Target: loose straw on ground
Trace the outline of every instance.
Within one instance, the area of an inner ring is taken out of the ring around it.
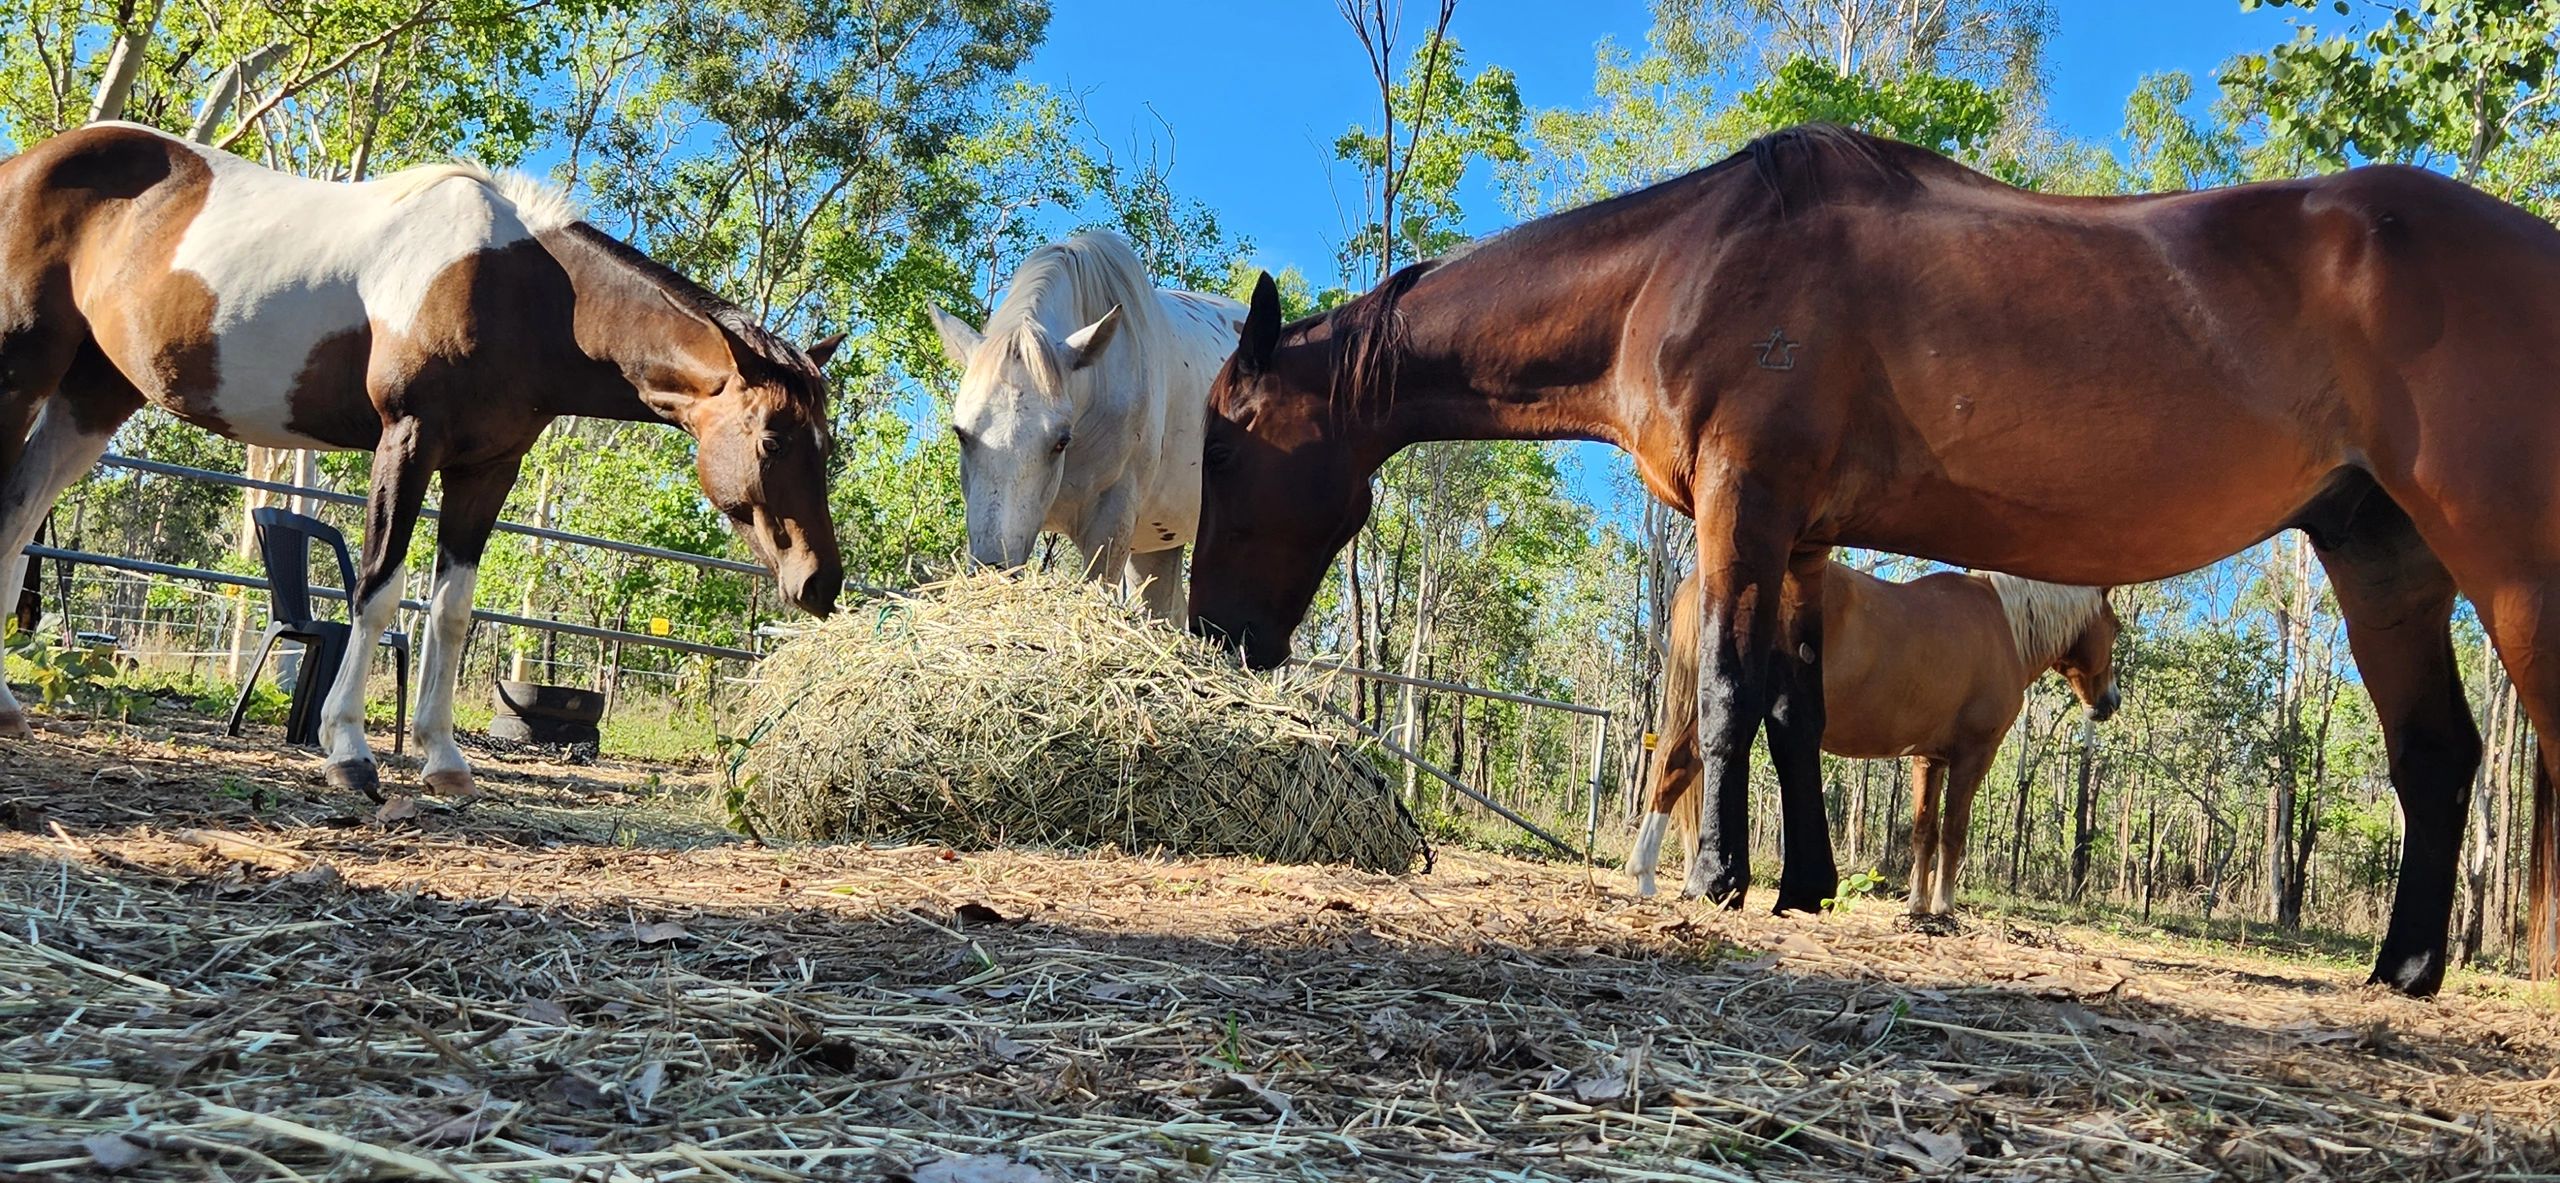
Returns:
[[[2507,980],[2462,972],[2444,997],[2420,1002],[2359,986],[2365,967],[2078,927],[2020,927],[1986,916],[1947,936],[1907,931],[1888,902],[1795,919],[1590,890],[1579,870],[1446,850],[1428,876],[1226,859],[736,842],[688,806],[717,783],[660,767],[488,764],[489,799],[382,827],[368,803],[320,788],[317,757],[221,737],[218,719],[160,739],[105,729],[8,745],[0,770],[0,1055],[0,1176],[151,1183],[426,1178],[594,1183],[931,1177],[1111,1183],[1520,1180],[2386,1180],[2551,1178],[2560,1168],[2560,1014]],[[961,1155],[1015,1164],[1009,1174],[930,1168]]]

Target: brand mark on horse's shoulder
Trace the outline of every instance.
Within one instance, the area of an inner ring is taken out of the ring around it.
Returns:
[[[1776,371],[1792,370],[1795,366],[1794,352],[1801,343],[1788,340],[1782,327],[1775,329],[1767,340],[1755,343],[1760,350],[1757,363],[1761,368]]]

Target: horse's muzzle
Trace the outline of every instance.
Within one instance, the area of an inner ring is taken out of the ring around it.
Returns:
[[[812,562],[804,564],[785,561],[777,575],[777,589],[782,598],[793,607],[813,617],[824,619],[833,613],[842,588],[843,576],[839,567]]]
[[[1276,645],[1265,643],[1262,639],[1270,634],[1270,630],[1259,629],[1250,623],[1229,628],[1196,613],[1192,616],[1191,629],[1195,634],[1216,643],[1227,653],[1240,656],[1248,668],[1256,670],[1270,670],[1287,663],[1291,655],[1286,641]]]
[[[2105,722],[2115,714],[2120,705],[2120,694],[2115,688],[2110,687],[2104,694],[2086,707],[2087,717],[2094,722]]]

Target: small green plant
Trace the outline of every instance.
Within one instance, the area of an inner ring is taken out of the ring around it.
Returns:
[[[1876,870],[1864,870],[1852,873],[1841,882],[1838,895],[1822,900],[1821,907],[1826,912],[1847,913],[1851,908],[1855,900],[1876,894],[1886,881]]]
[[[214,791],[216,796],[247,803],[253,811],[264,813],[276,803],[272,791],[266,786],[248,782],[238,777],[226,777]]]
[[[13,667],[12,672],[35,689],[42,703],[49,708],[66,705],[125,722],[148,709],[150,696],[129,690],[113,681],[118,672],[113,653],[86,645],[63,645],[47,641],[17,627],[10,622],[3,647]]]
[[[721,800],[724,819],[730,829],[760,844],[763,840],[753,821],[750,800],[751,793],[762,774],[741,775],[748,754],[764,729],[759,727],[757,734],[742,738],[728,735],[716,735],[713,740],[723,773]]]
[[[1242,1072],[1247,1070],[1247,1062],[1250,1054],[1239,1018],[1230,1014],[1225,1030],[1208,1057],[1210,1061],[1232,1072]]]

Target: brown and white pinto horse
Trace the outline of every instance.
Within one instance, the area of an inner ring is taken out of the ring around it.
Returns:
[[[266,447],[372,450],[374,460],[358,587],[351,589],[356,636],[323,711],[329,783],[377,795],[379,778],[362,726],[372,645],[399,605],[399,576],[431,475],[442,474],[442,516],[415,725],[428,789],[467,795],[473,775],[452,737],[452,703],[478,561],[523,456],[549,421],[564,415],[670,422],[696,437],[701,487],[778,578],[783,598],[816,615],[830,612],[843,577],[824,486],[828,431],[821,369],[834,340],[800,351],[774,338],[736,309],[580,220],[562,194],[522,177],[440,165],[355,184],[311,182],[136,125],[101,124],[62,134],[0,165],[0,554],[17,555],[63,488],[93,466],[115,428],[147,401],[212,432]],[[0,685],[0,735],[29,733],[19,706]],[[9,562],[0,578],[0,603],[15,601],[21,566]]]
[[[1965,853],[1973,799],[2004,736],[2023,708],[2026,690],[2049,669],[2062,675],[2093,721],[2109,718],[2118,705],[2113,649],[2121,627],[2103,589],[2043,583],[2001,574],[1936,573],[1898,584],[1831,562],[1822,574],[1822,681],[1826,719],[1821,748],[1835,755],[1868,759],[1910,758],[1914,810],[1909,905],[1914,915],[1948,915]],[[1697,755],[1698,581],[1694,574],[1678,585],[1668,620],[1668,649],[1650,779],[1653,804],[1628,867],[1644,895],[1652,895],[1666,820],[1689,859],[1695,859],[1703,812]]]
[[[1812,908],[1836,890],[1819,794],[1821,612],[1800,611],[1780,630],[1782,596],[1816,597],[1829,548],[1852,545],[2084,586],[2153,581],[2206,565],[2287,527],[2306,530],[2327,569],[2382,728],[2406,827],[2397,895],[2373,977],[2415,995],[2441,985],[2459,839],[2481,745],[2461,687],[2448,623],[2457,590],[2475,604],[2541,738],[2530,897],[2533,963],[2547,970],[2560,937],[2551,781],[2560,746],[2560,405],[2560,228],[2438,174],[2384,165],[2313,179],[2138,198],[2057,197],[2022,191],[1915,147],[1830,128],[1784,131],[1695,174],[1520,226],[1452,257],[1406,269],[1350,305],[1286,327],[1267,283],[1213,392],[1191,606],[1199,628],[1227,636],[1262,666],[1281,660],[1332,555],[1368,514],[1370,474],[1407,444],[1447,438],[1584,438],[1625,447],[1652,492],[1696,518],[1702,583],[1699,759],[1718,796],[1687,891],[1738,905],[1749,877],[1742,819],[1748,742],[1766,723],[1789,825],[1780,906]]]

